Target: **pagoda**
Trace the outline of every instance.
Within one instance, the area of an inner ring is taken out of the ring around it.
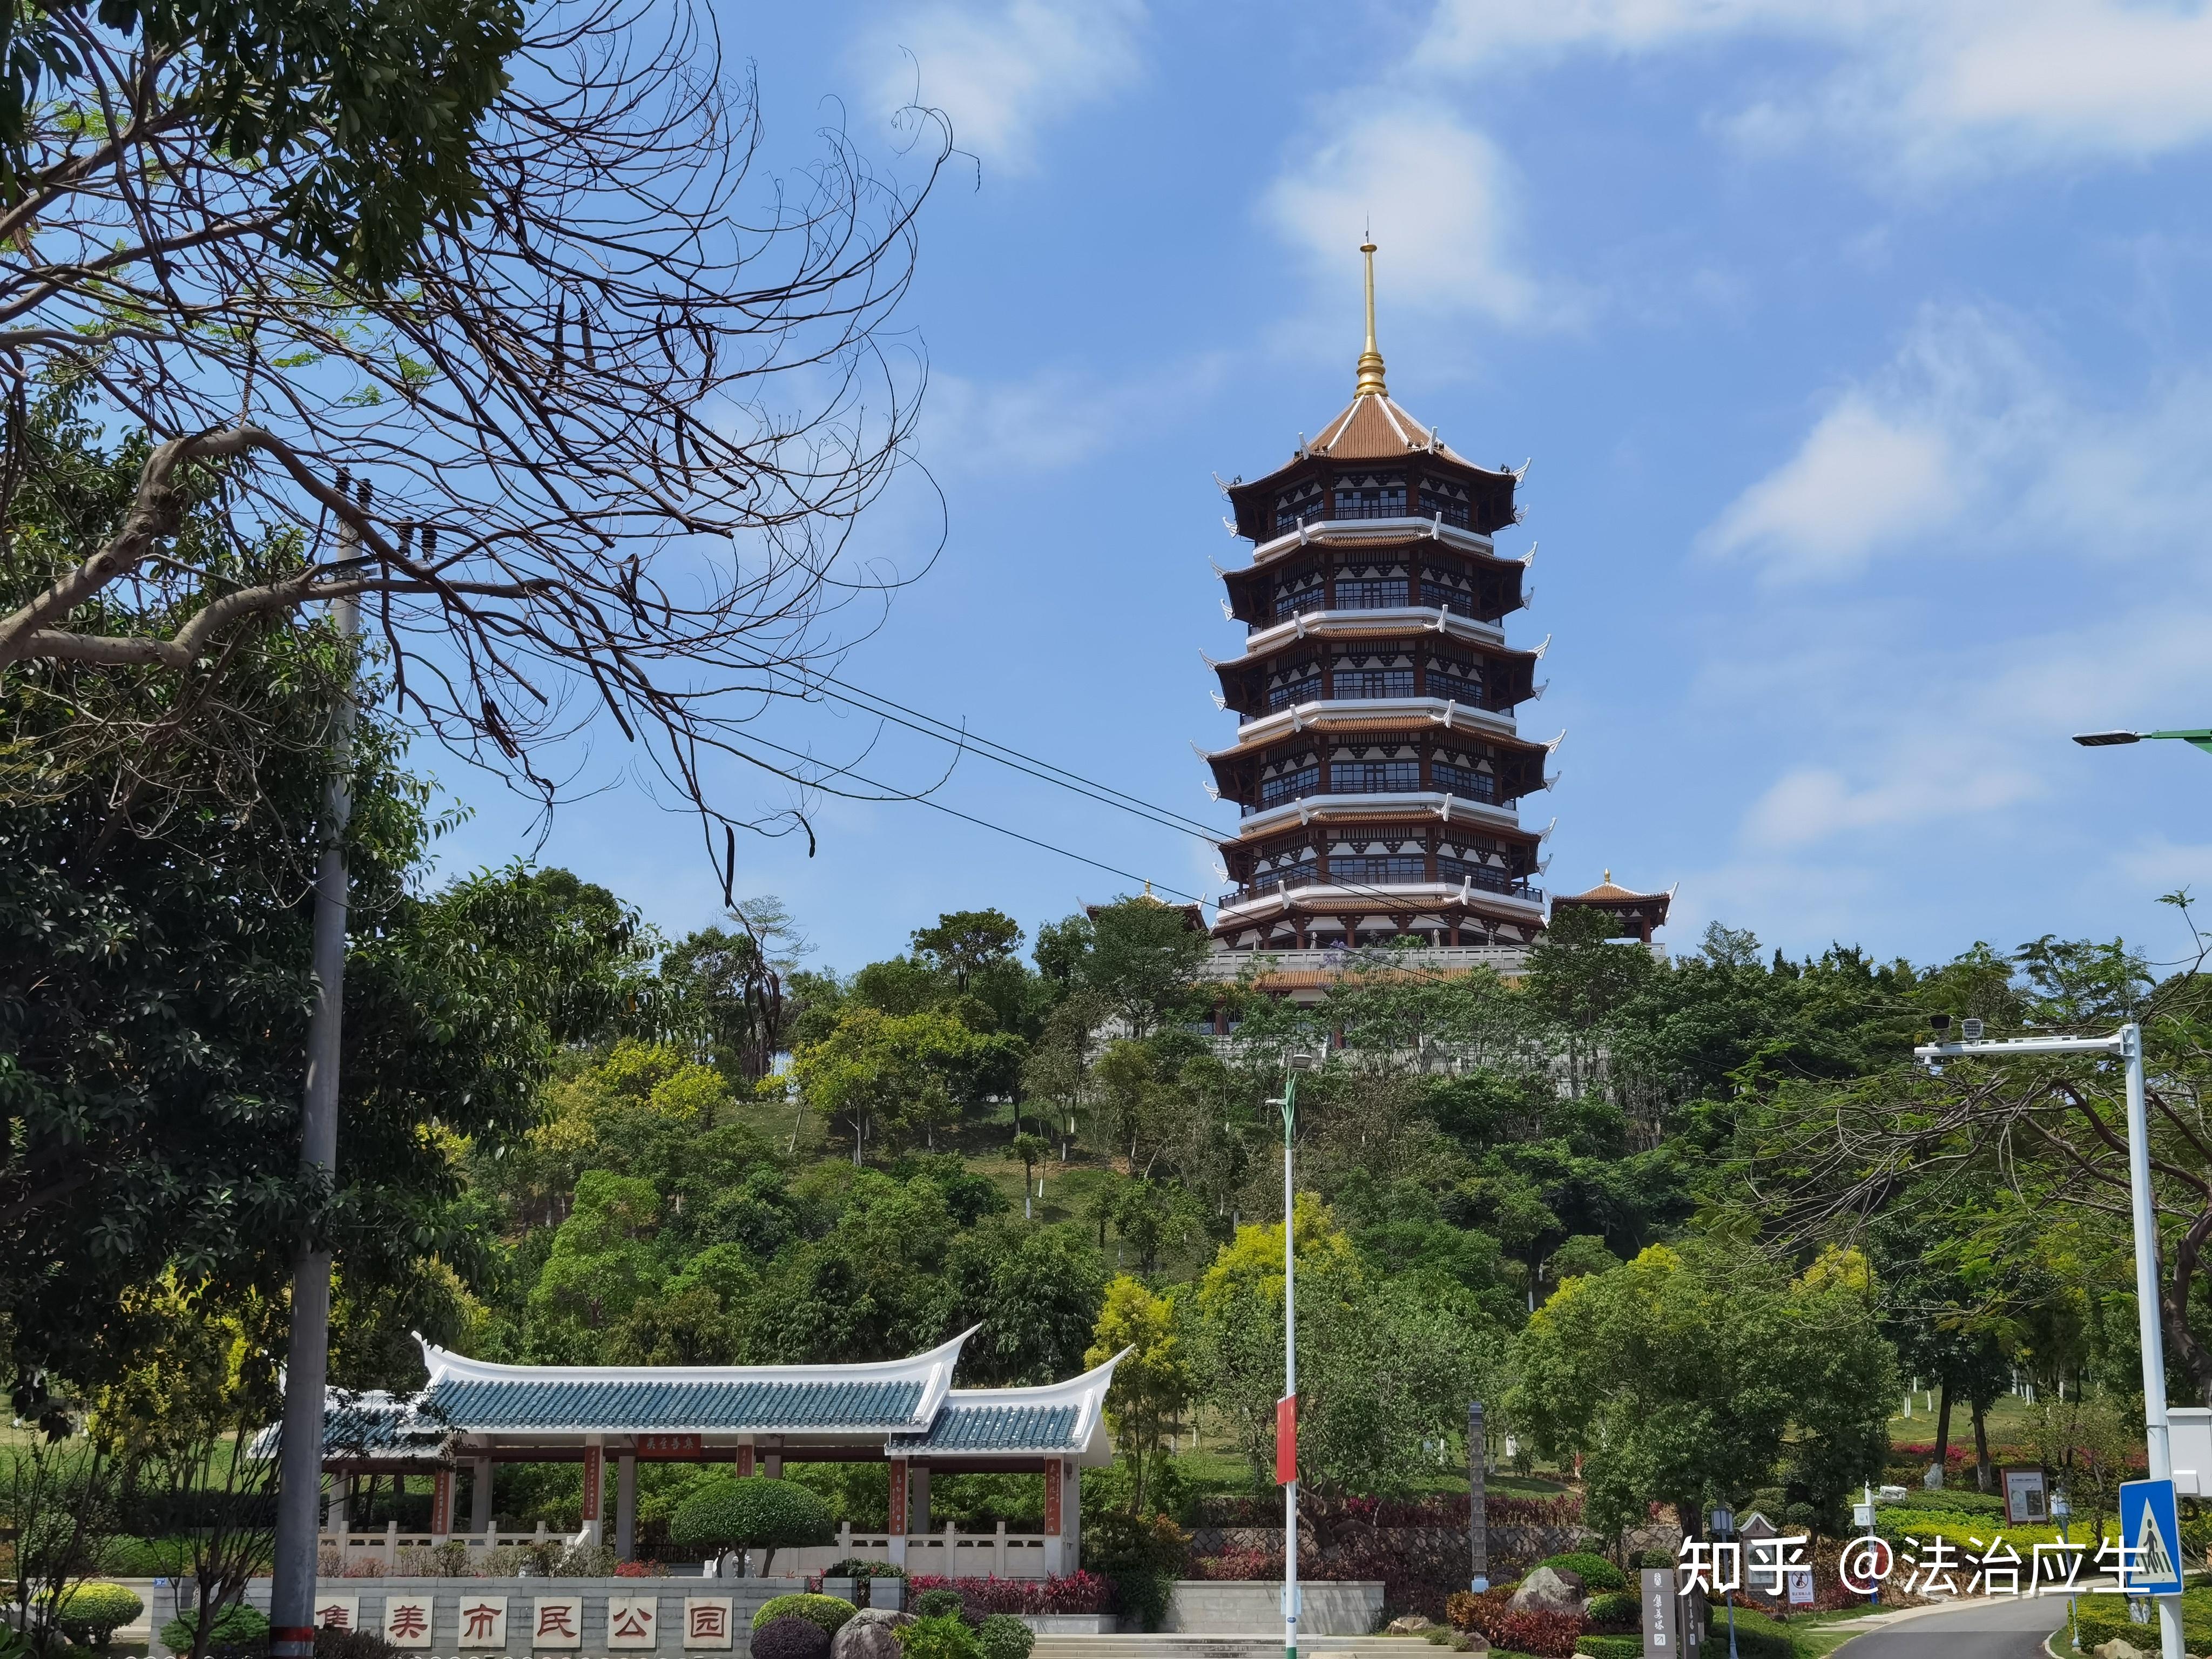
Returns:
[[[1515,710],[1541,692],[1534,678],[1541,651],[1509,647],[1503,620],[1527,603],[1526,561],[1499,556],[1492,538],[1520,518],[1514,499],[1520,472],[1469,462],[1390,398],[1376,338],[1372,242],[1364,244],[1367,333],[1352,402],[1273,473],[1224,486],[1235,511],[1231,532],[1254,544],[1250,562],[1224,572],[1229,615],[1249,629],[1243,654],[1217,664],[1223,706],[1242,718],[1234,744],[1206,756],[1219,797],[1237,803],[1243,822],[1219,849],[1235,889],[1221,899],[1212,931],[1218,951],[1332,950],[1413,940],[1431,947],[1525,947],[1543,930],[1543,894],[1532,884],[1544,836],[1521,824],[1519,802],[1550,784],[1544,768],[1553,747],[1518,734]]]

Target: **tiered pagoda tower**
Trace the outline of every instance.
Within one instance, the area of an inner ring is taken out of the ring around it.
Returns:
[[[1224,706],[1242,717],[1235,744],[1207,756],[1220,797],[1237,802],[1243,821],[1220,849],[1236,890],[1222,898],[1212,930],[1218,950],[1274,951],[1379,944],[1410,936],[1432,946],[1522,946],[1543,929],[1543,894],[1533,885],[1543,835],[1522,827],[1517,803],[1550,784],[1543,768],[1553,746],[1519,736],[1514,711],[1540,692],[1534,675],[1541,651],[1510,648],[1501,623],[1526,604],[1525,561],[1499,556],[1492,536],[1517,520],[1515,471],[1484,469],[1459,455],[1389,396],[1375,331],[1372,243],[1366,256],[1366,338],[1352,403],[1273,473],[1227,486],[1237,533],[1255,544],[1250,563],[1224,573],[1230,614],[1249,629],[1244,653],[1216,666]]]

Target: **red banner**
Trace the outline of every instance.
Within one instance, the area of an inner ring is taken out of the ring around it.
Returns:
[[[452,1529],[454,1471],[449,1467],[441,1467],[435,1471],[431,1512],[431,1529],[434,1534],[449,1534]]]
[[[581,1500],[581,1519],[586,1522],[599,1520],[601,1513],[603,1473],[603,1454],[600,1446],[588,1444],[585,1447]]]
[[[1296,1395],[1286,1395],[1279,1400],[1277,1408],[1276,1479],[1279,1486],[1297,1480],[1297,1402]]]
[[[908,1529],[908,1461],[903,1458],[890,1459],[888,1515],[889,1530],[894,1534],[903,1534]]]
[[[1062,1531],[1062,1494],[1065,1483],[1062,1460],[1054,1459],[1047,1461],[1044,1483],[1045,1509],[1044,1532],[1048,1536],[1057,1537]]]

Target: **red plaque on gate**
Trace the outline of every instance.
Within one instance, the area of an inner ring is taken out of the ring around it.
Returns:
[[[636,1455],[642,1460],[675,1460],[697,1458],[702,1453],[702,1436],[696,1433],[650,1433],[636,1436]]]

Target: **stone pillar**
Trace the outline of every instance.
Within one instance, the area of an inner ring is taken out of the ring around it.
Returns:
[[[782,1443],[780,1436],[763,1449],[763,1457],[764,1467],[762,1471],[767,1479],[782,1479],[783,1465]]]
[[[489,1536],[495,1526],[494,1477],[494,1463],[489,1456],[475,1459],[472,1487],[471,1529],[472,1533]]]
[[[1062,1525],[1064,1572],[1073,1572],[1080,1566],[1080,1466],[1076,1459],[1061,1459],[1061,1477],[1063,1484]]]
[[[914,1460],[910,1467],[909,1485],[910,1531],[916,1534],[926,1534],[931,1531],[930,1494],[930,1469],[927,1460]]]
[[[337,1536],[338,1547],[343,1549],[345,1535],[349,1529],[351,1501],[354,1489],[354,1476],[348,1474],[338,1475],[331,1484],[325,1529]]]
[[[908,1509],[908,1460],[901,1457],[889,1459],[889,1496],[887,1515],[888,1547],[891,1564],[902,1567],[906,1565],[906,1540]]]
[[[1469,1489],[1468,1531],[1470,1545],[1470,1588],[1477,1595],[1488,1589],[1487,1565],[1486,1465],[1486,1425],[1484,1407],[1480,1401],[1469,1401],[1468,1433],[1468,1484]]]
[[[1062,1576],[1074,1570],[1075,1562],[1066,1559],[1063,1537],[1066,1484],[1061,1459],[1047,1460],[1043,1474],[1044,1499],[1044,1565],[1048,1576]]]
[[[455,1498],[455,1469],[449,1462],[438,1467],[434,1472],[430,1521],[431,1532],[434,1536],[442,1537],[451,1534]]]
[[[602,1538],[603,1446],[599,1437],[594,1436],[588,1440],[584,1449],[580,1540],[596,1545]]]
[[[627,1561],[634,1556],[637,1461],[634,1449],[625,1449],[618,1453],[616,1507],[615,1547],[617,1559]]]

